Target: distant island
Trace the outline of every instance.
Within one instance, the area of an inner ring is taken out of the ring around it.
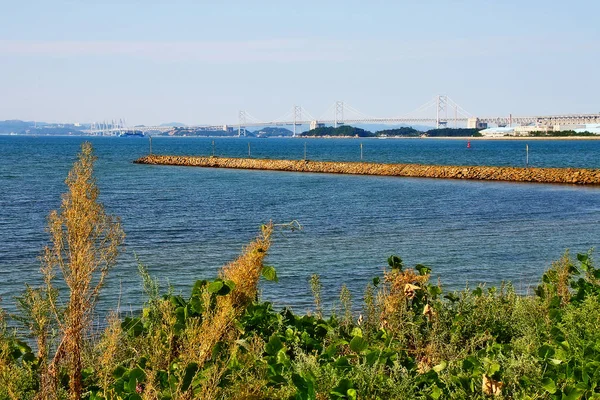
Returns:
[[[237,130],[211,130],[201,127],[187,127],[177,126],[171,130],[162,134],[162,136],[183,136],[190,137],[188,136],[203,137],[228,137],[237,136]],[[256,131],[245,130],[245,136],[250,137],[259,137],[263,138],[274,137],[292,137],[293,133],[291,130],[280,127],[266,127]]]
[[[346,125],[343,125],[336,128],[332,127],[320,127],[301,133],[300,136],[307,137],[477,137],[481,135],[478,129],[454,128],[431,129],[426,131],[420,131],[410,127],[403,127],[372,132],[359,128]]]

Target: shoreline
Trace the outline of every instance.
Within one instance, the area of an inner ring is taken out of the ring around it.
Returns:
[[[252,137],[224,136],[176,136],[154,135],[147,135],[143,138],[153,137],[151,138],[182,138],[191,139],[195,138],[212,139],[280,139],[284,138],[288,139],[350,139],[369,140],[373,139],[382,140],[417,140],[421,139],[428,140],[483,140],[500,141],[504,140],[511,141],[543,140],[560,141],[591,141],[600,140],[600,135],[594,136],[550,136],[546,137],[528,136],[484,136],[480,137],[466,136],[457,137],[453,136],[425,137],[366,137],[344,136],[299,136],[295,137],[287,136],[277,136],[260,138]],[[0,133],[2,137],[8,136],[13,137],[63,137],[94,138],[115,138],[119,136],[72,135],[21,134]]]
[[[270,159],[215,157],[174,156],[165,155],[147,155],[132,162],[136,164],[198,167],[297,172],[384,176],[469,180],[567,184],[584,185],[600,185],[600,169],[566,168],[535,168],[480,166],[457,166],[410,164],[392,164],[361,162],[346,162]]]
[[[415,140],[434,140],[438,139],[445,140],[518,140],[583,140],[581,141],[590,140],[600,140],[600,135],[596,136],[569,136],[561,137],[557,136],[547,137],[542,137],[510,136],[481,136],[477,137],[471,136],[460,136],[462,137],[452,136],[426,137],[367,137],[341,136],[323,136],[317,137],[313,136],[307,137],[295,137],[298,139],[361,139],[398,140],[402,139]]]

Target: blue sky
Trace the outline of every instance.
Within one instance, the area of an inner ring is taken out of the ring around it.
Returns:
[[[88,122],[123,118],[132,124],[154,124],[174,121],[192,124],[237,122],[238,110],[246,110],[258,119],[274,119],[288,112],[295,103],[319,118],[335,100],[341,100],[367,115],[386,117],[405,115],[438,94],[446,94],[472,114],[482,116],[600,112],[598,67],[600,63],[600,1],[431,1],[211,1],[16,1],[0,0],[0,119],[19,119],[58,122]]]

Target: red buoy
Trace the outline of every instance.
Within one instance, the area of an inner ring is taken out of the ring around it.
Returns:
[[[470,140],[468,140],[467,147],[467,148],[471,148]]]

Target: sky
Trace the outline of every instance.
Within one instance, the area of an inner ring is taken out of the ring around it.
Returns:
[[[172,122],[191,124],[236,124],[239,109],[260,120],[273,120],[287,114],[298,104],[314,118],[333,118],[333,103],[338,100],[368,116],[387,117],[414,115],[413,111],[437,95],[446,95],[473,116],[540,115],[600,112],[600,33],[599,25],[600,4],[597,0],[411,1],[401,0],[331,1],[190,1],[0,0],[0,120],[16,119],[52,122],[89,122],[124,118],[128,124],[151,125]],[[436,114],[432,108],[421,113]]]

